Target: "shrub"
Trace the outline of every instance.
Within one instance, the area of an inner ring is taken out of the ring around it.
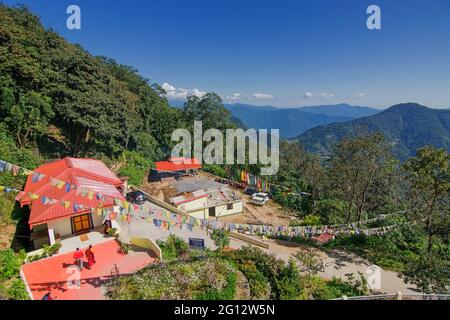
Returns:
[[[222,258],[210,258],[193,260],[187,259],[151,265],[135,274],[118,278],[108,286],[108,297],[112,299],[130,299],[139,300],[168,299],[173,300],[196,299],[233,299],[236,286],[236,269],[229,263]]]
[[[301,225],[306,226],[316,226],[321,224],[321,220],[320,216],[314,215],[306,215],[303,220],[301,224]]]
[[[218,229],[214,229],[212,233],[210,235],[211,239],[213,240],[215,245],[217,246],[219,250],[222,250],[224,247],[229,246],[230,243],[229,232],[225,230]]]
[[[6,250],[0,251],[0,278],[4,280],[9,279],[19,274],[20,268],[22,263],[19,259],[14,253],[12,249],[10,249]]]
[[[8,295],[12,298],[18,300],[28,300],[29,298],[28,294],[26,290],[25,285],[21,279],[15,279],[8,290]]]
[[[204,293],[198,295],[194,297],[194,299],[199,300],[233,300],[236,289],[236,282],[237,276],[236,272],[232,272],[228,274],[226,281],[227,281],[227,285],[224,289],[220,290],[211,289]]]
[[[109,228],[108,230],[107,228],[107,233],[111,236],[116,238],[117,239],[119,235],[118,236],[117,228]]]
[[[165,260],[171,260],[175,259],[188,252],[189,248],[188,244],[182,239],[172,234],[170,234],[166,241],[157,240],[157,244],[161,249]]]
[[[144,177],[148,170],[154,163],[149,159],[148,159],[140,153],[131,151],[125,151],[122,155],[122,159],[127,163],[119,170],[118,175],[125,176],[129,178],[129,183],[133,185],[138,187],[142,184]]]
[[[207,165],[203,166],[202,170],[206,172],[208,172],[216,176],[218,176],[222,178],[227,178],[227,174],[223,166],[216,165],[210,164],[212,165]]]

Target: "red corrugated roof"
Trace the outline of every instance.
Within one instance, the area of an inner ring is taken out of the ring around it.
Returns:
[[[156,162],[155,164],[157,172],[158,171],[171,171],[171,172],[188,170],[193,169],[201,169],[202,166],[197,158],[186,158],[178,157],[176,158],[171,158],[170,157],[168,161],[164,161]]]
[[[64,158],[64,159],[43,165],[34,171],[46,175],[40,181],[33,183],[32,179],[32,175],[28,176],[24,191],[36,194],[57,200],[59,202],[52,205],[42,203],[41,199],[32,200],[26,195],[20,200],[21,206],[31,204],[31,209],[29,221],[30,227],[52,220],[80,213],[89,212],[91,207],[109,207],[113,205],[113,201],[109,198],[104,202],[100,201],[94,196],[92,200],[85,196],[78,195],[77,190],[66,191],[65,186],[59,189],[51,185],[51,181],[50,177],[58,180],[63,181],[84,189],[123,200],[125,199],[116,188],[122,186],[122,183],[100,160],[90,159]],[[62,201],[69,201],[71,205],[66,209],[59,203]],[[86,208],[75,211],[74,205],[75,203]]]
[[[322,244],[324,244],[330,241],[334,238],[334,236],[328,233],[323,233],[318,236],[311,237],[314,238],[312,239]]]

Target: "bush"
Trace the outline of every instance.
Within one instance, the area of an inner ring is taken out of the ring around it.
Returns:
[[[138,152],[126,151],[122,155],[123,160],[127,163],[121,168],[118,173],[121,176],[125,176],[129,178],[128,180],[130,184],[139,187],[142,183],[146,174],[151,166],[153,165],[153,162]]]
[[[29,298],[28,294],[26,290],[25,285],[21,279],[15,279],[12,283],[10,288],[8,290],[8,297],[9,295],[12,299],[21,300],[28,300]]]
[[[210,164],[212,165],[204,165],[202,169],[203,171],[208,172],[216,176],[223,178],[227,178],[227,174],[223,166],[216,165]]]
[[[229,232],[225,230],[218,229],[214,229],[212,233],[210,235],[211,239],[213,240],[215,245],[217,246],[219,250],[221,250],[225,247],[229,246],[230,243]]]
[[[187,259],[150,265],[150,266],[132,275],[121,277],[108,286],[108,297],[112,299],[154,300],[155,299],[161,300],[210,299],[233,299],[236,286],[236,269],[229,263],[223,259],[215,257],[201,259]]]
[[[108,235],[109,235],[116,238],[116,240],[119,236],[118,233],[117,228],[108,228],[107,231]]]
[[[187,243],[182,239],[172,234],[170,234],[166,241],[157,240],[157,245],[161,248],[164,259],[169,261],[177,258],[187,253],[189,249],[189,247]]]
[[[19,273],[22,263],[14,253],[12,249],[10,249],[6,250],[0,251],[0,279],[5,280],[9,279],[19,274]]]
[[[297,266],[292,261],[287,264],[283,261],[278,259],[273,255],[268,255],[260,249],[252,247],[244,247],[240,249],[223,254],[233,261],[236,266],[245,276],[249,282],[251,296],[255,299],[294,299],[298,298],[301,292],[300,274]]]
[[[233,272],[228,274],[227,279],[227,286],[222,290],[217,290],[213,289],[206,292],[198,295],[193,298],[196,300],[232,300],[234,297],[236,289],[236,284],[237,276],[236,272]]]
[[[321,224],[321,220],[320,216],[314,215],[306,215],[303,220],[301,224],[303,226],[317,226]]]

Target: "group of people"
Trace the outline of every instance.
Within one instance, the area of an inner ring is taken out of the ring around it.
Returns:
[[[73,259],[75,260],[75,264],[80,270],[81,271],[82,270],[84,265],[85,265],[83,259],[85,255],[87,259],[86,269],[90,269],[95,263],[95,256],[92,249],[92,245],[88,245],[90,246],[86,249],[84,253],[78,248],[76,248],[76,250],[73,255]],[[45,300],[53,300],[57,297],[52,297],[51,292],[48,292],[40,299]]]
[[[90,245],[83,255],[83,252],[78,248],[76,248],[76,250],[73,255],[73,259],[75,260],[75,263],[79,268],[81,270],[83,269],[84,263],[83,259],[85,255],[87,259],[87,263],[86,268],[90,270],[94,263],[95,265],[95,256],[92,249],[92,245]]]

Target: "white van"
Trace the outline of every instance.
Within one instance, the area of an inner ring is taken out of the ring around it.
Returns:
[[[269,199],[269,197],[267,193],[256,193],[252,195],[251,202],[256,205],[263,206]]]

